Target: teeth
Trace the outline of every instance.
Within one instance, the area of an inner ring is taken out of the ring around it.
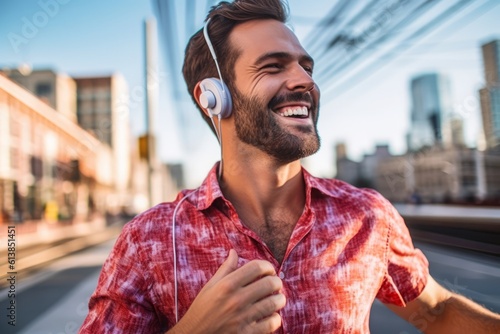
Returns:
[[[308,111],[307,107],[297,107],[295,108],[285,108],[283,112],[280,113],[281,116],[293,116],[295,115],[306,116],[308,115]]]

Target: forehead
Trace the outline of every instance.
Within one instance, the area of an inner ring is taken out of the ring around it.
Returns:
[[[230,42],[233,48],[239,51],[240,55],[238,61],[251,63],[255,61],[261,56],[265,54],[277,52],[283,52],[288,53],[293,56],[300,57],[308,54],[303,48],[294,33],[284,24],[276,20],[266,19],[268,20],[253,20],[237,25],[230,34]]]

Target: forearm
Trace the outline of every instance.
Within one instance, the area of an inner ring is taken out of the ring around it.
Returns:
[[[434,309],[427,312],[428,326],[423,332],[427,334],[442,333],[450,333],[465,334],[474,333],[481,334],[500,333],[500,315],[494,313],[474,302],[462,296],[452,293],[449,298]]]
[[[184,326],[180,325],[176,325],[176,326],[167,331],[165,334],[186,334],[191,333],[186,329],[182,327]]]
[[[188,334],[207,333],[211,333],[208,331],[204,331],[203,327],[190,322],[190,321],[183,318],[173,327],[164,334]]]

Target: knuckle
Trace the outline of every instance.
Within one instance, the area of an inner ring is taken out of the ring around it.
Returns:
[[[279,277],[275,276],[270,277],[272,278],[274,286],[273,286],[275,291],[279,290],[283,288],[283,284],[282,280]]]
[[[276,291],[280,290],[282,287],[282,282],[280,278],[276,276],[267,276],[263,278],[262,277],[263,284],[264,282],[264,287],[265,291],[273,292]]]
[[[272,311],[277,311],[284,307],[286,303],[286,299],[284,295],[282,294],[275,294],[277,295],[273,295],[269,298],[270,306]]]
[[[255,310],[255,320],[259,320],[264,319],[270,316],[284,307],[286,301],[283,295],[279,294],[280,295],[272,295],[262,300],[257,306]]]
[[[251,268],[255,270],[258,272],[263,274],[267,272],[273,272],[275,273],[274,267],[267,261],[263,260],[254,260],[248,263],[253,267]]]
[[[230,280],[226,279],[219,281],[218,283],[217,290],[222,294],[228,294],[234,292],[236,289],[236,283]]]
[[[264,320],[262,321],[264,322],[262,327],[265,332],[268,333],[274,332],[276,330],[281,326],[281,316],[277,313],[273,313],[272,315]]]
[[[286,298],[284,294],[280,293],[278,294],[273,295],[274,302],[275,304],[276,310],[282,309],[286,304]]]
[[[265,300],[265,304],[261,312],[264,316],[276,311],[279,309],[278,306],[277,299],[275,298],[270,297]]]

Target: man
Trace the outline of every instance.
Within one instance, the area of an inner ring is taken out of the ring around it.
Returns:
[[[80,333],[301,333],[368,333],[369,312],[375,297],[387,304],[390,309],[411,322],[424,319],[419,324],[426,333],[500,333],[500,317],[468,300],[444,289],[429,276],[427,260],[419,250],[414,249],[404,223],[393,207],[373,190],[358,189],[339,181],[314,178],[302,168],[299,159],[318,151],[320,143],[316,128],[318,117],[319,91],[312,78],[313,62],[290,29],[285,24],[287,12],[279,0],[242,0],[231,3],[222,3],[212,9],[206,37],[199,31],[192,37],[187,48],[183,72],[191,95],[209,124],[218,117],[206,94],[205,78],[225,79],[232,98],[232,108],[214,129],[221,142],[222,160],[210,172],[199,189],[182,192],[175,202],[161,204],[136,217],[125,227],[103,269],[97,288],[90,301],[90,311]],[[220,65],[222,78],[218,74],[208,46],[211,40]]]

